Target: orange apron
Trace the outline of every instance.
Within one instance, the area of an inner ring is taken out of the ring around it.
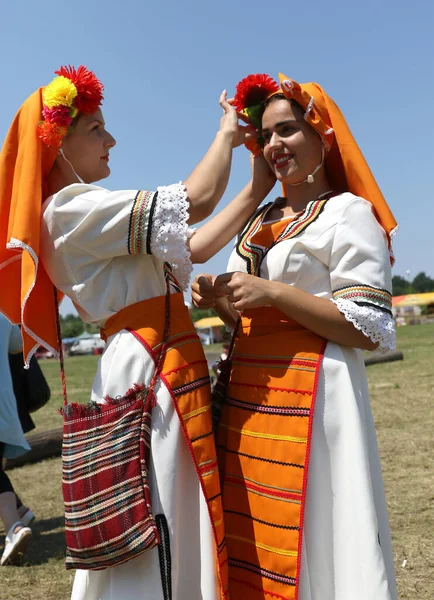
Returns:
[[[267,306],[244,311],[232,357],[232,371],[218,431],[217,441],[229,565],[229,588],[232,600],[273,598],[284,600],[297,600],[300,568],[304,511],[313,415],[319,374],[326,341],[276,309]],[[305,211],[294,219],[262,224],[269,204],[252,218],[239,240],[237,247],[238,254],[245,259],[247,273],[258,275],[261,263],[270,248],[281,241],[297,236],[320,215],[327,202],[328,198],[309,203]]]
[[[326,342],[318,336],[287,318],[283,313],[270,307],[245,311],[239,335],[234,347],[231,378],[218,432],[218,451],[229,565],[229,587],[232,600],[273,598],[292,600],[297,599],[304,511],[313,413],[321,363]]]
[[[160,377],[171,394],[197,473],[209,510],[215,541],[219,580],[222,600],[228,598],[228,576],[227,553],[224,531],[221,494],[212,423],[208,365],[198,336],[184,302],[183,295],[178,293],[170,295],[170,331],[167,351]],[[163,336],[165,321],[165,297],[161,296],[140,302],[124,308],[108,320],[101,334],[105,339],[123,329],[127,329],[146,349],[156,363]]]

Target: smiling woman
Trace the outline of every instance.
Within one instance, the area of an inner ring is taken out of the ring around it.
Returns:
[[[280,88],[269,85],[270,77],[254,75],[237,85],[237,107],[247,113],[258,129],[261,148],[249,148],[262,153],[272,173],[282,184],[282,196],[260,208],[239,234],[225,274],[199,275],[192,287],[196,307],[215,307],[220,317],[235,330],[230,376],[216,438],[218,451],[229,566],[229,588],[232,600],[275,598],[290,600],[397,600],[389,526],[380,465],[361,349],[392,348],[395,340],[391,308],[390,238],[396,223],[338,107],[317,83],[300,84],[280,74]],[[246,80],[253,86],[251,94],[246,93]]]
[[[188,285],[193,261],[204,260],[228,242],[266,196],[275,180],[248,185],[219,216],[213,228],[220,235],[210,244],[207,225],[194,232],[188,226],[210,215],[225,190],[229,175],[233,148],[252,136],[252,128],[239,126],[237,113],[223,91],[219,101],[224,113],[218,131],[207,153],[184,182],[149,190],[108,190],[94,183],[109,176],[109,155],[116,142],[106,128],[101,108],[103,86],[87,68],[60,68],[54,81],[28,98],[19,111],[9,131],[0,158],[0,287],[7,284],[9,294],[0,296],[0,309],[22,326],[25,356],[27,360],[40,344],[57,355],[61,348],[57,314],[57,299],[61,292],[71,299],[83,321],[99,325],[107,344],[92,388],[90,405],[69,405],[64,388],[64,488],[68,568],[78,568],[72,595],[74,600],[91,600],[116,598],[166,600],[174,587],[178,600],[197,599],[215,600],[227,597],[227,565],[220,489],[212,431],[208,367],[199,339],[184,304],[182,292]]]

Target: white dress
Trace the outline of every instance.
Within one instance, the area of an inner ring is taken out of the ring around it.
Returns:
[[[305,512],[303,546],[298,600],[397,600],[396,584],[388,518],[375,430],[369,399],[362,351],[328,342],[321,369],[313,421],[311,450]],[[371,203],[348,192],[329,199],[320,215],[300,235],[279,243],[265,255],[259,274],[265,279],[287,283],[316,296],[330,299],[357,328],[382,347],[392,349],[395,342],[394,329],[391,314],[391,276],[389,254],[385,234],[374,217]],[[228,271],[246,271],[246,262],[234,249],[229,261]]]
[[[95,185],[76,184],[66,187],[45,202],[42,226],[42,260],[51,279],[73,302],[82,318],[87,322],[103,325],[107,319],[123,308],[136,302],[165,294],[166,288],[163,267],[165,261],[170,262],[181,287],[187,287],[191,269],[187,240],[192,232],[187,228],[188,202],[184,187],[178,184],[151,192],[125,191],[111,192]],[[171,397],[162,383],[157,385],[157,407],[152,414],[150,484],[154,514],[165,514],[170,537],[172,598],[176,600],[216,600],[220,598],[215,565],[215,546],[207,505]],[[158,552],[155,547],[125,564],[102,571],[77,571],[71,600],[164,600]],[[107,339],[107,346],[100,360],[92,389],[92,399],[101,403],[106,395],[113,397],[124,394],[135,383],[149,384],[155,365],[143,346],[125,329]]]

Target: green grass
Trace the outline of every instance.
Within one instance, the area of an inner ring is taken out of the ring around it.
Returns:
[[[95,376],[99,356],[88,355],[90,356],[73,356],[65,358],[65,371],[67,384],[68,402],[77,402],[84,403],[89,400],[92,383]],[[62,426],[62,418],[57,412],[63,403],[59,361],[52,359],[44,359],[39,362],[49,385],[51,390],[51,397],[49,402],[40,410],[32,415],[34,421],[38,431],[45,430]]]
[[[434,596],[434,550],[432,542],[432,533],[434,529],[434,461],[433,442],[434,420],[433,402],[434,392],[434,325],[421,325],[398,328],[398,348],[404,352],[404,361],[369,366],[367,370],[374,416],[376,424],[391,525],[400,600],[432,600]],[[52,459],[9,472],[17,491],[37,514],[38,518],[33,527],[35,540],[22,567],[6,567],[2,569],[0,581],[0,600],[68,600],[70,592],[73,574],[64,570],[63,561],[64,554],[60,459]],[[70,401],[87,401],[94,376],[98,356],[66,358],[66,372]],[[57,361],[47,360],[40,363],[52,389],[52,399],[43,409],[34,415],[39,430],[61,426],[61,419],[55,411],[62,403],[59,367]]]

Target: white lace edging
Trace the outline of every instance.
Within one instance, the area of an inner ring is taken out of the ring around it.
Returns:
[[[10,241],[5,245],[9,249],[17,249],[26,250],[30,255],[35,265],[35,277],[22,303],[21,310],[21,324],[27,334],[37,342],[31,349],[25,358],[25,368],[28,369],[31,359],[40,345],[42,345],[52,353],[55,358],[59,358],[59,353],[27,326],[24,319],[24,313],[26,304],[31,293],[35,285],[38,270],[39,260],[35,252],[30,246],[15,238],[11,238]]]
[[[375,307],[360,306],[349,300],[343,299],[331,300],[337,307],[340,312],[345,316],[346,320],[350,322],[367,337],[374,343],[379,343],[382,350],[386,351],[395,349],[396,337],[393,319],[391,315]]]
[[[172,265],[174,275],[183,290],[187,290],[192,271],[191,255],[188,242],[195,230],[189,228],[187,223],[189,216],[189,203],[185,186],[181,182],[168,186],[157,187],[158,196],[153,217],[151,236],[151,249],[154,256]]]

